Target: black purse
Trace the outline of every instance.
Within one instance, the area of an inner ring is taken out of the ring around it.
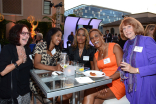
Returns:
[[[12,71],[11,74],[11,98],[9,99],[1,99],[0,97],[0,104],[17,104],[19,103],[15,103],[13,99],[13,86],[12,75]]]

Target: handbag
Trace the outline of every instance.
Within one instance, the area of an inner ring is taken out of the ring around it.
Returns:
[[[9,99],[1,99],[0,97],[0,104],[16,104],[13,99],[13,87],[12,74],[12,70],[11,73],[11,98]]]

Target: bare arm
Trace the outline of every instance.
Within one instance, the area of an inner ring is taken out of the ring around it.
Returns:
[[[41,54],[37,54],[36,52],[34,59],[34,67],[38,69],[41,69],[53,71],[61,71],[61,66],[59,65],[55,66],[51,66],[45,65],[41,63],[41,56],[42,58]]]
[[[116,57],[116,61],[119,68],[120,65],[120,61],[121,62],[123,56],[123,52],[121,48],[118,44],[116,44],[113,49],[113,51]],[[115,80],[119,78],[120,77],[120,73],[119,72],[115,72],[114,74],[109,77],[113,79],[111,80]]]
[[[15,65],[13,63],[8,65],[7,65],[5,69],[0,73],[2,77],[3,76],[7,74],[13,70],[15,69]],[[18,55],[19,57],[18,58],[20,59],[16,61],[16,63],[18,66],[23,63],[24,60],[24,56],[22,54]]]
[[[97,66],[97,62],[95,57],[93,57],[94,69],[94,70],[98,70],[99,72],[99,68]]]
[[[15,69],[15,65],[14,64],[10,64],[8,65],[7,65],[5,69],[0,73],[2,77],[3,76],[4,76],[10,72]],[[17,61],[16,62],[18,66],[22,63],[22,60],[19,60]]]
[[[90,60],[91,70],[94,70],[94,63],[95,62],[91,61]]]

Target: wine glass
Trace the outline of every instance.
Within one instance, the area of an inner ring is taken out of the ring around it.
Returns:
[[[63,69],[67,67],[69,64],[69,58],[67,54],[66,53],[62,53],[60,57],[60,62],[59,62],[61,66]]]
[[[125,71],[120,71],[120,78],[124,79],[128,79],[129,78],[125,76]],[[121,62],[125,62],[125,58],[122,58]],[[119,66],[122,68],[124,68],[124,66]],[[121,68],[121,70],[122,70],[122,69]]]

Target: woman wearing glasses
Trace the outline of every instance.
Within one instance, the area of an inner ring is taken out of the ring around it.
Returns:
[[[10,99],[12,95],[15,104],[30,104],[30,91],[29,84],[30,70],[33,66],[31,59],[30,60],[29,55],[31,52],[29,48],[30,33],[29,33],[28,29],[25,25],[19,24],[17,24],[10,29],[9,34],[9,38],[10,44],[7,45],[3,47],[3,50],[1,51],[0,58],[0,73],[1,77],[0,86],[0,104],[2,103],[1,101],[5,99]],[[11,90],[11,83],[12,81],[13,89],[14,90]]]

